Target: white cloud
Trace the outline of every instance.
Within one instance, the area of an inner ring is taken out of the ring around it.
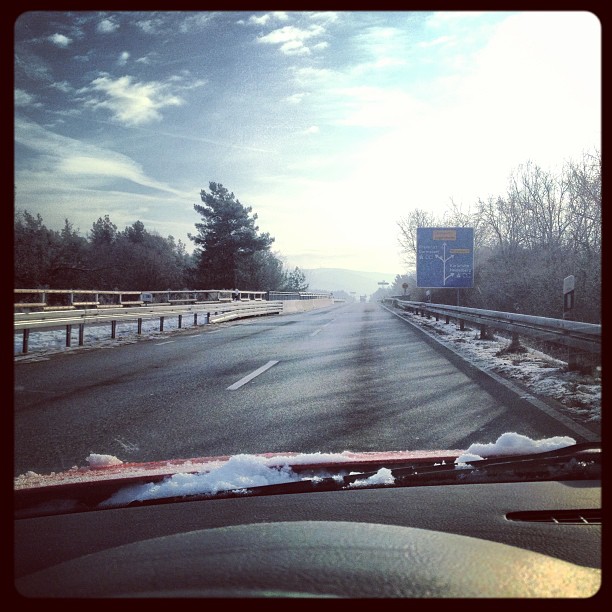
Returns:
[[[272,11],[272,16],[276,19],[280,21],[287,21],[289,18],[288,14],[284,11],[274,11],[273,13]]]
[[[308,18],[315,21],[323,21],[329,23],[336,22],[339,18],[339,13],[332,11],[322,11],[320,12],[315,12],[307,13]]]
[[[126,51],[125,51],[120,54],[117,64],[121,66],[124,66],[127,62],[130,56],[130,54]]]
[[[136,21],[135,24],[138,27],[144,32],[148,34],[155,34],[163,23],[161,19],[148,18],[150,19],[145,19]]]
[[[119,25],[109,18],[106,18],[99,22],[96,29],[100,33],[112,33],[119,29]]]
[[[29,150],[31,162],[15,171],[15,209],[32,210],[32,202],[36,202],[36,212],[40,213],[48,227],[62,229],[66,217],[77,227],[88,227],[98,217],[108,214],[118,226],[131,224],[137,219],[143,221],[149,230],[159,230],[162,235],[170,234],[190,245],[187,235],[193,228],[192,211],[195,188],[184,191],[149,176],[138,162],[125,155],[109,149],[92,145],[80,140],[63,136],[28,121],[17,119],[15,123],[15,141]],[[160,223],[160,211],[171,211],[173,217]]]
[[[322,36],[325,32],[325,29],[318,25],[314,25],[306,29],[301,29],[294,26],[286,26],[276,29],[269,33],[258,37],[257,41],[261,43],[280,45],[281,52],[288,54],[306,54],[310,53],[310,49],[305,45],[306,41],[314,37]]]
[[[252,15],[249,19],[248,22],[257,25],[264,25],[270,20],[271,16],[270,14],[266,14],[260,16],[256,15]]]
[[[56,33],[47,38],[48,40],[54,44],[60,47],[68,47],[72,43],[72,39],[69,38],[61,34]]]
[[[49,86],[53,88],[64,93],[69,93],[73,91],[73,89],[71,85],[66,81],[56,81]]]
[[[15,141],[28,148],[40,157],[37,175],[30,169],[19,177],[24,190],[37,190],[43,193],[54,185],[75,190],[85,186],[91,187],[91,179],[111,181],[119,179],[125,179],[142,186],[182,196],[186,195],[165,184],[148,177],[139,164],[126,156],[111,150],[87,144],[85,142],[62,136],[28,121],[17,119],[15,123]],[[51,182],[39,179],[43,175],[47,176]]]
[[[321,35],[325,30],[319,26],[313,26],[307,30],[302,29],[291,26],[286,26],[275,30],[266,35],[258,37],[259,42],[274,44],[280,44],[296,40],[301,41],[307,40],[312,37]]]
[[[20,89],[15,89],[14,94],[14,103],[16,107],[23,107],[32,105],[35,101],[35,97]]]
[[[92,108],[109,110],[116,121],[129,125],[139,125],[162,119],[160,110],[169,106],[178,106],[184,103],[180,97],[168,92],[168,86],[159,82],[137,83],[129,76],[120,77],[114,80],[108,76],[103,76],[94,80],[90,87],[82,89],[79,93],[88,93],[99,92],[105,96],[104,100],[93,96],[86,101],[86,105]]]
[[[293,40],[285,43],[280,46],[281,52],[287,55],[307,55],[311,53],[311,50],[303,44],[303,42],[297,40]]]
[[[201,12],[194,12],[193,14],[189,14],[182,22],[179,26],[179,31],[184,33],[194,31],[198,31],[207,28],[211,22],[215,19],[215,13]]]
[[[261,15],[251,15],[248,20],[248,24],[260,25],[264,25],[273,20],[283,21],[287,21],[289,17],[286,12],[282,11],[278,11],[276,12],[272,12]]]
[[[71,155],[61,157],[57,168],[59,172],[67,175],[98,176],[103,176],[109,178],[125,178],[141,184],[146,183],[152,183],[144,175],[138,165],[125,159],[124,157],[119,155],[113,158],[99,156]]]

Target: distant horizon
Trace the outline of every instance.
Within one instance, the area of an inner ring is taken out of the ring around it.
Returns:
[[[304,271],[315,270],[331,270],[346,271],[360,273],[373,274],[377,274],[394,275],[400,273],[391,272],[387,272],[367,270],[362,269],[339,267],[322,266],[314,268],[299,268]]]
[[[306,268],[302,269],[305,274],[306,280],[309,284],[309,290],[334,291],[344,291],[350,293],[371,295],[381,288],[378,284],[378,282],[386,281],[391,285],[399,273],[391,273],[377,272],[365,270],[357,270],[345,268],[330,268],[322,267],[320,268]]]

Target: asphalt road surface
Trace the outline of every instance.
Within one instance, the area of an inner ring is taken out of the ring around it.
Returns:
[[[77,349],[51,356],[48,360],[14,363],[14,476],[31,470],[43,474],[85,465],[89,453],[113,455],[126,462],[283,451],[316,452],[465,449],[473,442],[492,443],[504,432],[516,432],[536,439],[559,435],[577,436],[562,423],[539,410],[377,304],[355,302],[304,313],[254,318],[230,323],[185,328],[166,336],[108,348]]]

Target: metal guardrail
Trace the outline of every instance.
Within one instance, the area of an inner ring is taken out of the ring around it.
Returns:
[[[258,299],[246,301],[221,301],[196,304],[139,306],[126,308],[122,306],[117,308],[89,308],[65,310],[46,310],[39,312],[23,312],[14,314],[14,330],[23,332],[22,353],[27,353],[30,330],[36,331],[66,328],[66,347],[71,345],[72,326],[79,326],[79,347],[84,344],[84,325],[96,325],[111,324],[111,339],[116,338],[116,326],[118,322],[138,321],[137,334],[142,334],[142,320],[160,318],[160,331],[163,331],[165,319],[170,316],[178,316],[178,327],[182,328],[182,320],[184,315],[194,315],[193,324],[198,325],[198,314],[204,314],[206,323],[217,323],[234,319],[273,314],[280,314],[284,309],[281,301],[269,301]]]
[[[14,331],[23,333],[22,352],[27,354],[30,331],[66,328],[66,346],[70,347],[73,326],[79,326],[79,346],[84,343],[84,325],[111,324],[111,339],[116,337],[117,322],[138,321],[138,335],[142,330],[142,320],[160,318],[160,331],[163,331],[165,317],[178,316],[178,327],[182,327],[182,318],[186,315],[193,315],[196,326],[199,312],[205,314],[206,323],[216,323],[235,319],[283,312],[283,302],[290,300],[307,300],[329,298],[330,294],[322,293],[261,291],[217,289],[149,291],[129,290],[100,291],[96,290],[24,289],[14,289]]]
[[[428,317],[435,316],[438,321],[440,316],[446,317],[446,324],[452,319],[458,320],[461,330],[467,321],[479,327],[481,337],[486,339],[488,328],[500,330],[510,333],[514,346],[519,345],[519,336],[529,336],[544,342],[587,353],[600,359],[601,353],[601,325],[579,322],[566,319],[559,319],[447,305],[403,300],[396,298],[386,298],[382,301],[397,308]],[[570,354],[571,365],[575,365],[580,355]]]
[[[270,291],[268,294],[268,300],[279,300],[283,301],[296,300],[329,299],[333,296],[331,293],[288,292]]]
[[[189,290],[142,291],[136,290],[124,291],[70,290],[46,289],[14,289],[14,307],[16,311],[69,310],[88,308],[104,308],[140,306],[146,304],[193,304],[237,300],[267,300],[267,291],[241,291],[222,289]]]

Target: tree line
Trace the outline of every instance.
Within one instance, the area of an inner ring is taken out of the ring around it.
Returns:
[[[217,289],[304,291],[308,288],[303,271],[297,267],[287,270],[280,254],[270,251],[274,238],[267,233],[261,233],[255,223],[257,216],[220,183],[210,182],[208,191],[201,190],[202,205],[195,204],[194,208],[202,220],[195,224],[197,232],[188,235],[195,245],[193,253],[187,253],[186,244],[170,235],[165,238],[154,231],[148,231],[140,220],[120,231],[107,214],[96,220],[86,235],[82,236],[67,218],[60,232],[47,228],[41,216],[24,210],[14,211],[14,287],[28,289],[160,290]]]
[[[568,161],[559,173],[550,172],[531,162],[518,167],[510,176],[506,193],[480,200],[466,209],[452,202],[440,216],[416,207],[398,222],[399,242],[409,273],[397,275],[392,287],[376,292],[374,299],[387,295],[408,295],[413,300],[426,301],[425,288],[416,288],[416,239],[418,227],[474,227],[474,287],[467,289],[432,289],[430,298],[433,302],[455,304],[458,297],[462,306],[561,318],[563,306],[562,287],[565,276],[575,276],[575,308],[571,316],[580,321],[600,323],[602,270],[601,153],[585,153],[578,162]],[[81,236],[67,218],[60,232],[46,228],[40,216],[17,210],[14,229],[14,282],[16,288],[134,290],[224,289],[306,291],[305,274],[298,268],[286,270],[281,255],[270,250],[275,238],[258,230],[257,216],[220,183],[210,182],[208,191],[200,191],[202,204],[193,206],[201,218],[189,238],[195,245],[191,255],[183,242],[148,231],[140,220],[120,231],[107,215],[98,219],[86,236]]]
[[[400,247],[409,269],[415,270],[417,248],[416,239],[418,227],[474,227],[474,288],[459,290],[461,305],[471,307],[557,318],[563,315],[563,279],[572,274],[575,278],[575,306],[571,317],[584,322],[601,323],[602,245],[601,186],[601,153],[597,151],[584,154],[580,160],[567,162],[558,173],[550,172],[531,162],[520,166],[510,175],[506,194],[479,200],[475,205],[464,209],[453,202],[441,216],[416,208],[398,222]],[[398,275],[388,293],[394,295],[409,294],[412,300],[425,301],[425,288],[416,288],[416,274],[412,272],[405,275]],[[431,289],[431,301],[439,303],[456,304],[457,289]],[[405,290],[402,286],[405,282],[410,286]]]

